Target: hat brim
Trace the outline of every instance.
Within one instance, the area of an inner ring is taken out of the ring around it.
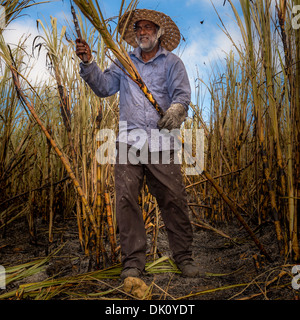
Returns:
[[[134,27],[137,22],[143,20],[151,21],[163,29],[163,34],[160,38],[161,46],[170,51],[174,50],[178,46],[180,42],[181,37],[180,32],[177,26],[171,18],[165,14],[154,10],[142,9],[137,9],[135,10],[126,12],[121,18],[119,24],[119,34],[123,35],[123,39],[129,44],[135,48],[139,46],[136,41],[136,35]]]

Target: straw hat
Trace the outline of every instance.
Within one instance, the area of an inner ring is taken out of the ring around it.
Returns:
[[[161,46],[170,51],[174,50],[178,46],[181,37],[180,32],[177,26],[170,17],[160,12],[152,10],[144,9],[137,9],[132,11],[127,12],[121,17],[119,25],[119,33],[122,34],[125,26],[126,28],[124,33],[123,38],[127,43],[134,47],[138,47],[136,40],[136,35],[134,27],[137,22],[141,20],[147,20],[152,22],[159,26],[161,29],[162,34],[160,38]]]

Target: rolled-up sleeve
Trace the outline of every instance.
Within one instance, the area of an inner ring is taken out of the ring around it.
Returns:
[[[106,69],[103,73],[95,61],[88,65],[80,64],[80,75],[88,84],[96,95],[102,98],[110,96],[114,94],[120,90],[120,71],[118,67],[113,63],[108,69]]]
[[[187,112],[188,110],[191,99],[191,89],[188,77],[185,66],[180,58],[172,54],[169,54],[167,63],[168,69],[168,76],[167,78],[168,90],[172,104],[177,103],[181,103],[185,108]]]

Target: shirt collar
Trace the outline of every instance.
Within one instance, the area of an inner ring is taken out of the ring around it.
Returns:
[[[170,52],[164,48],[160,46],[156,54],[153,58],[146,62],[150,62],[156,59],[158,56],[163,55],[168,56],[166,55]],[[141,61],[144,62],[141,55],[141,48],[139,47],[137,47],[129,54],[133,55]]]

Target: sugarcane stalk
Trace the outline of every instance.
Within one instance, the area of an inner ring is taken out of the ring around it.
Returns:
[[[295,79],[293,88],[293,92],[294,116],[293,122],[294,142],[294,149],[295,165],[294,174],[295,178],[294,185],[295,207],[295,218],[293,234],[293,242],[295,250],[295,260],[298,259],[299,260],[300,255],[300,251],[298,242],[299,232],[300,208],[300,151],[299,147],[300,141],[300,34],[299,30],[294,30],[295,34],[295,46],[296,50],[295,57],[296,64],[295,71]],[[293,3],[300,5],[299,0],[294,0]],[[298,231],[298,236],[296,235]]]
[[[49,57],[53,66],[54,74],[55,79],[60,100],[60,108],[62,120],[64,125],[66,129],[67,136],[69,143],[71,156],[70,156],[75,173],[75,177],[79,177],[78,167],[76,155],[71,130],[71,113],[70,100],[65,87],[62,82],[59,60],[59,56],[61,40],[65,32],[65,28],[63,28],[60,37],[60,41],[58,41],[57,30],[57,18],[51,18],[52,31],[52,35],[50,34],[48,35],[45,27],[43,23],[39,20],[37,20],[38,24],[42,27],[46,35],[43,39],[44,39],[46,48],[47,48]],[[81,209],[80,200],[77,196],[76,201],[76,210],[78,230],[79,239],[82,249],[84,246],[82,224]]]
[[[276,196],[272,179],[271,178],[267,152],[266,149],[262,116],[261,104],[258,99],[260,95],[260,90],[257,82],[256,75],[256,67],[254,53],[254,46],[252,36],[252,30],[250,8],[250,2],[240,0],[241,6],[244,14],[245,20],[246,30],[244,40],[248,48],[249,64],[249,74],[252,85],[253,94],[254,112],[256,123],[257,134],[258,140],[258,147],[261,153],[261,157],[263,165],[263,171],[270,198],[271,211],[274,219],[274,223],[277,239],[279,250],[282,251],[283,245],[283,237],[279,218],[279,214],[277,205],[276,200]],[[233,8],[234,7],[231,0],[228,0]]]
[[[97,232],[97,229],[94,217],[91,209],[81,187],[75,175],[67,158],[63,154],[58,147],[55,141],[45,127],[37,114],[33,105],[27,98],[21,88],[17,72],[15,68],[11,65],[9,65],[13,77],[13,81],[18,94],[19,98],[30,112],[33,117],[49,141],[52,147],[57,154],[61,160],[72,181],[75,188],[80,197],[85,209],[94,231]]]
[[[54,65],[54,72],[60,99],[61,111],[63,122],[67,132],[67,135],[70,147],[71,154],[71,158],[76,177],[79,177],[78,166],[76,159],[76,155],[72,137],[71,132],[71,112],[69,100],[67,96],[66,90],[62,84],[61,79],[60,73],[58,67],[57,59],[51,55],[52,61]],[[76,200],[76,211],[78,230],[78,234],[80,243],[82,248],[84,247],[82,224],[80,202],[78,198]]]
[[[96,199],[96,206],[97,228],[97,232],[96,239],[97,237],[96,250],[96,260],[98,265],[100,265],[100,253],[102,253],[103,265],[105,265],[105,248],[102,241],[103,235],[103,221],[104,223],[103,214],[104,216],[102,200],[101,179],[101,167],[100,163],[96,160],[96,194],[97,192]],[[96,118],[96,129],[100,131],[100,127],[102,119],[102,105],[100,104],[97,117]],[[101,145],[101,141],[97,139],[97,149],[99,149]]]
[[[275,99],[274,88],[272,78],[271,62],[272,60],[271,47],[272,49],[271,41],[270,18],[270,14],[268,9],[264,12],[262,8],[262,13],[262,36],[264,45],[262,46],[264,51],[263,58],[263,62],[266,76],[266,80],[267,94],[269,102],[270,110],[270,115],[272,127],[274,134],[274,143],[276,151],[278,169],[279,175],[280,187],[281,195],[285,196],[286,191],[284,174],[283,165],[282,153],[279,140],[279,128],[277,112],[277,108]]]
[[[108,192],[105,192],[104,195],[105,202],[107,215],[107,220],[109,232],[109,234],[111,249],[112,262],[114,263],[116,259],[116,244],[114,228],[113,223],[111,206],[110,201],[110,197]]]
[[[71,9],[72,17],[73,15],[73,20],[78,39],[82,42],[83,39],[81,33],[78,21],[77,19],[75,10],[72,4],[71,0],[70,1]],[[84,64],[85,63],[89,62],[88,61],[87,54],[84,53],[82,56]]]
[[[156,258],[157,252],[157,243],[159,227],[158,223],[159,221],[159,214],[157,200],[155,199],[154,198],[155,202],[155,212],[153,228],[152,241],[152,247],[151,252],[153,255],[153,260],[157,259]]]
[[[103,252],[102,247],[101,235],[102,225],[101,203],[101,168],[99,163],[97,161],[96,170],[97,181],[96,184],[96,189],[97,194],[96,199],[96,213],[97,229],[96,240],[97,238],[96,247],[96,257],[97,265],[100,265],[100,253]],[[100,141],[97,142],[97,147],[99,148]]]
[[[53,166],[51,160],[51,145],[49,141],[50,140],[47,140],[48,152],[48,178],[50,181],[49,201],[49,242],[52,242],[53,240],[53,227],[54,213],[53,209],[54,195],[53,176]],[[47,128],[48,132],[51,134],[51,127]]]
[[[286,0],[280,0],[279,7],[276,3],[276,7],[284,50],[285,64],[284,68],[285,84],[285,90],[291,95],[291,99],[290,103],[286,98],[286,109],[290,111],[287,112],[288,128],[289,128],[288,137],[288,164],[287,168],[288,198],[289,216],[288,214],[289,226],[289,232],[290,246],[289,251],[294,254],[294,259],[298,261],[300,254],[297,232],[297,201],[295,198],[295,188],[294,179],[295,181],[293,170],[293,162],[297,162],[297,156],[293,157],[293,138],[296,138],[295,145],[297,145],[297,127],[294,128],[293,124],[297,122],[297,118],[300,115],[296,113],[293,116],[293,112],[296,108],[296,104],[299,103],[299,76],[297,79],[297,75],[293,76],[293,72],[292,68],[293,62],[292,55],[292,51],[288,41],[287,32],[285,26],[287,5]],[[298,69],[298,75],[299,75],[299,55],[300,50],[298,38],[299,40],[299,32],[296,32],[296,49],[298,44],[298,50],[296,50],[296,61],[298,61],[298,68],[296,66],[296,74]],[[295,177],[300,176],[296,174]],[[298,86],[296,85],[298,80]],[[295,115],[296,119],[293,118]]]

